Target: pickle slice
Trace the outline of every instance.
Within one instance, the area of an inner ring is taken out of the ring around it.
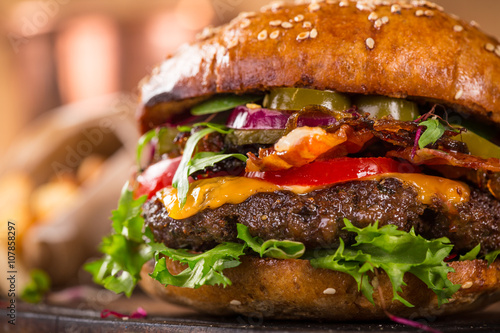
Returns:
[[[263,106],[266,108],[278,110],[299,110],[308,105],[320,105],[334,111],[345,111],[351,107],[350,99],[345,95],[332,91],[324,90],[326,91],[302,88],[274,88],[264,98]]]
[[[468,147],[470,154],[476,156],[483,158],[500,158],[500,147],[479,135],[469,130],[454,137],[453,139],[466,143]],[[460,127],[455,125],[454,125],[454,127]]]
[[[369,113],[371,118],[380,118],[391,115],[394,119],[404,121],[412,121],[419,117],[418,107],[416,103],[403,99],[393,98],[382,96],[374,96],[371,95],[367,96],[357,96],[354,101],[356,105],[361,113]]]

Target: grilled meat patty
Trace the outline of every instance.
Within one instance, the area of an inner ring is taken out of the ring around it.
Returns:
[[[173,248],[186,248],[194,250],[207,250],[223,242],[231,241],[238,242],[236,227],[236,223],[247,225],[252,236],[257,236],[263,239],[293,240],[303,242],[307,248],[328,248],[339,246],[339,236],[348,244],[354,243],[354,234],[345,231],[343,219],[347,217],[356,227],[364,227],[378,220],[380,226],[392,224],[403,230],[408,231],[413,227],[417,233],[428,239],[447,236],[454,245],[457,252],[466,252],[481,243],[483,253],[500,248],[500,203],[490,195],[472,187],[470,200],[460,205],[455,213],[451,213],[437,197],[431,205],[425,205],[418,199],[416,191],[391,177],[381,181],[356,181],[337,184],[327,188],[301,195],[286,191],[255,194],[239,205],[227,204],[215,209],[206,209],[186,219],[176,220],[171,218],[157,195],[145,204],[143,211],[146,224],[153,231],[155,240]]]

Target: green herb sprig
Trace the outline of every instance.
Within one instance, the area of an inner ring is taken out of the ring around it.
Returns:
[[[201,130],[191,135],[186,143],[181,161],[173,178],[172,186],[177,189],[177,194],[181,208],[185,205],[189,188],[189,176],[196,172],[211,166],[225,159],[232,157],[237,158],[246,163],[247,158],[245,155],[239,154],[226,154],[219,152],[202,152],[193,156],[193,154],[199,141],[205,136],[217,131],[223,133],[227,132],[227,128],[217,126],[213,126],[210,123],[210,127]]]

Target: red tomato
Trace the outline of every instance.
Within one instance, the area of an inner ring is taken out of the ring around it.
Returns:
[[[175,158],[163,160],[150,166],[137,177],[137,187],[135,191],[135,197],[139,197],[146,194],[150,198],[159,190],[171,185],[175,173],[180,163],[182,157],[180,156]]]
[[[259,178],[273,183],[279,185],[284,185],[319,186],[348,181],[370,176],[387,173],[401,173],[416,172],[417,170],[409,165],[401,163],[389,158],[379,157],[381,158],[352,158],[347,157],[321,161],[315,161],[300,167],[292,168],[286,170],[259,172],[249,172],[244,176],[252,178]]]

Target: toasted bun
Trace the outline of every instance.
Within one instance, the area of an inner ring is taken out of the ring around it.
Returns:
[[[229,315],[240,314],[248,316],[264,318],[289,319],[366,320],[386,317],[381,306],[382,302],[377,291],[373,294],[377,306],[373,306],[357,289],[357,285],[354,279],[345,273],[322,269],[313,269],[307,260],[288,260],[262,259],[245,255],[240,266],[224,270],[224,274],[232,280],[232,285],[225,288],[218,286],[203,286],[198,289],[181,288],[170,286],[165,287],[147,275],[153,271],[153,262],[144,265],[140,285],[148,293],[169,302],[187,306],[213,315]],[[500,298],[500,262],[498,261],[489,266],[484,260],[449,263],[456,271],[447,275],[451,282],[463,286],[448,303],[438,307],[437,297],[424,283],[411,274],[405,274],[406,285],[400,295],[413,304],[414,308],[407,307],[398,301],[392,301],[392,286],[386,274],[379,274],[379,282],[387,311],[393,314],[412,318],[448,314],[477,309]],[[168,261],[168,270],[173,274],[179,274],[185,267],[176,262]]]
[[[232,92],[263,91],[273,87],[302,87],[334,90],[347,93],[375,94],[404,98],[425,99],[449,105],[500,124],[500,47],[497,40],[487,36],[475,27],[443,12],[440,7],[427,1],[420,1],[423,6],[414,5],[417,1],[382,1],[392,5],[375,5],[376,1],[334,1],[313,4],[293,5],[274,4],[262,9],[260,13],[243,13],[228,24],[219,28],[206,30],[201,39],[194,43],[183,47],[175,54],[167,58],[142,84],[141,99],[143,106],[139,116],[142,132],[166,122],[174,114],[182,112],[196,103],[216,93]]]

